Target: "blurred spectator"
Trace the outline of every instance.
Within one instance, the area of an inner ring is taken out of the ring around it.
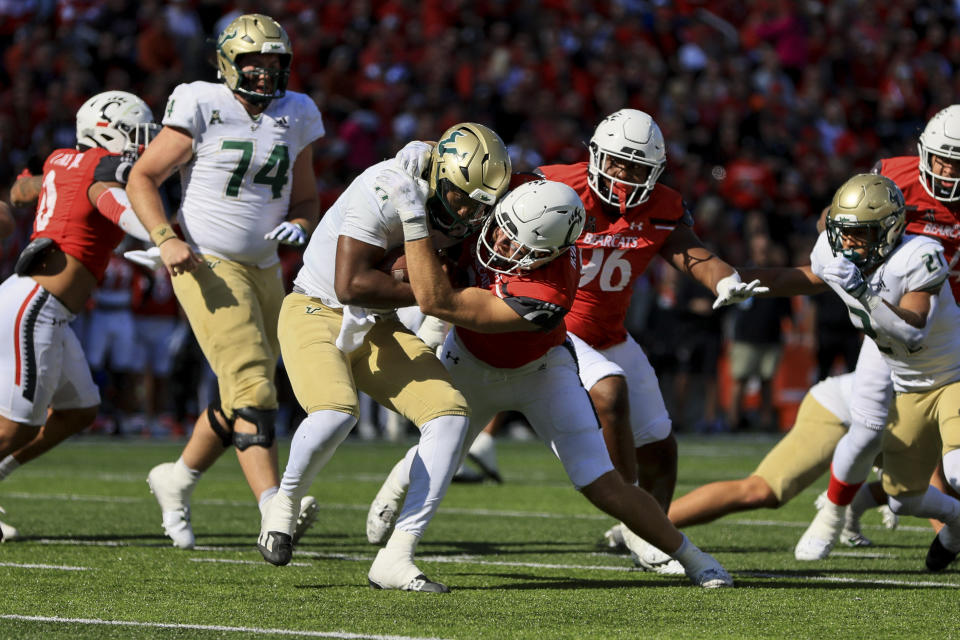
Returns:
[[[778,420],[773,404],[773,380],[783,351],[781,322],[790,316],[791,308],[789,298],[751,298],[733,308],[733,332],[730,353],[730,371],[733,381],[728,419],[731,428],[736,431],[745,429],[753,423],[763,430],[777,431]],[[749,237],[749,266],[756,267],[784,266],[785,258],[764,232],[757,232]],[[759,379],[760,391],[760,406],[755,421],[748,420],[743,405],[747,384],[751,379]]]

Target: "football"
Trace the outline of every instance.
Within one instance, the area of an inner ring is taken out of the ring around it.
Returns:
[[[404,282],[409,282],[409,279],[406,264],[406,260],[403,247],[398,247],[387,252],[377,269],[390,275],[395,279]]]

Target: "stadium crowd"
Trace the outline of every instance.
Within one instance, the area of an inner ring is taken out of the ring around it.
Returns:
[[[317,5],[297,0],[181,0],[159,1],[25,0],[0,6],[0,197],[24,168],[37,174],[52,149],[73,147],[76,111],[88,96],[107,88],[139,94],[160,118],[167,98],[178,83],[214,78],[212,37],[240,13],[259,11],[273,15],[289,33],[295,52],[289,88],[309,94],[322,112],[327,135],[314,146],[314,169],[323,212],[362,169],[395,153],[408,139],[429,139],[458,121],[488,123],[506,142],[516,171],[586,159],[589,135],[603,116],[625,106],[653,114],[667,141],[668,168],[661,182],[679,190],[692,208],[699,237],[730,264],[750,264],[752,245],[767,242],[770,264],[803,264],[816,237],[815,220],[839,183],[884,157],[914,154],[917,135],[930,115],[959,97],[960,38],[956,3],[908,1],[881,7],[858,1],[796,3],[778,0],[702,2],[587,2],[572,0],[450,2],[398,0],[333,0]],[[676,275],[661,261],[640,284],[631,327],[659,372],[678,371],[676,392],[682,394],[690,373],[712,383],[724,338],[722,322],[709,309],[710,293]],[[29,236],[34,211],[14,208],[16,230],[0,242],[0,275],[6,276]],[[175,381],[199,379],[203,360],[184,338]],[[677,425],[724,428],[721,411],[708,402],[701,415],[676,417]],[[797,300],[792,308],[794,324],[811,328],[810,302]],[[166,400],[165,411],[196,412],[204,400]],[[282,250],[288,284],[298,268],[300,253]],[[115,374],[107,377],[119,402],[130,397]],[[154,280],[141,273],[129,277],[152,293]],[[138,284],[126,304],[135,304],[145,289]],[[116,375],[134,365],[108,365]],[[821,308],[818,324],[831,313]]]

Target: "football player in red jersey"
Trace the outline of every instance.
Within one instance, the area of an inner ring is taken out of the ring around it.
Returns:
[[[949,281],[955,299],[960,301],[960,271],[956,268],[960,255],[960,105],[951,105],[938,112],[929,120],[918,139],[918,156],[902,156],[879,160],[872,172],[890,178],[902,191],[906,205],[906,233],[932,237],[941,243],[949,269]],[[839,535],[848,505],[861,504],[866,508],[874,505],[863,497],[871,495],[862,488],[881,446],[881,438],[886,420],[866,416],[853,422],[849,432],[837,445],[832,462],[827,500],[797,544],[795,555],[800,560],[818,560],[827,557]],[[959,498],[944,478],[942,468],[938,467],[930,483],[942,492]],[[888,368],[881,358],[877,357],[867,364],[870,368]],[[871,392],[891,394],[892,385],[888,374],[886,389]],[[939,531],[943,523],[932,521],[934,528]],[[855,395],[864,395],[859,386]],[[854,496],[862,497],[854,503]],[[858,364],[858,371],[865,365]]]
[[[672,499],[677,473],[677,446],[655,373],[641,348],[627,332],[624,325],[634,284],[656,254],[718,295],[713,308],[739,302],[764,290],[758,282],[742,283],[735,269],[703,246],[692,229],[692,218],[678,192],[657,182],[666,164],[665,143],[659,127],[647,113],[632,109],[621,109],[601,121],[590,140],[590,161],[566,165],[542,165],[536,171],[547,179],[563,182],[577,191],[587,213],[584,231],[576,243],[583,260],[578,292],[566,321],[580,367],[580,376],[597,410],[612,461],[625,480],[649,491],[666,512]],[[680,573],[681,567],[643,542],[630,548],[640,567],[664,573]],[[605,534],[613,545],[623,541],[622,528],[618,525]]]
[[[0,388],[6,390],[0,400],[0,478],[88,426],[95,417],[100,399],[80,344],[69,324],[103,276],[112,252],[127,233],[146,241],[149,236],[131,209],[123,188],[130,167],[156,128],[150,108],[138,96],[122,91],[108,91],[89,98],[77,112],[77,149],[57,149],[45,160],[42,176],[22,176],[11,190],[11,198],[21,204],[39,198],[32,238],[16,263],[15,272],[0,285],[0,333],[14,336],[14,340],[0,342]]]
[[[453,290],[442,270],[429,239],[422,197],[423,190],[405,185],[415,180],[399,171],[387,189],[403,220],[408,271],[413,291],[423,312],[456,325],[443,344],[441,359],[472,408],[470,439],[499,411],[520,410],[560,460],[574,485],[597,507],[626,523],[628,537],[641,535],[653,541],[681,563],[693,583],[708,588],[732,586],[732,579],[715,559],[699,550],[671,525],[655,499],[648,492],[627,482],[613,468],[591,401],[578,376],[577,361],[563,322],[574,302],[580,273],[579,251],[573,247],[587,217],[575,189],[556,181],[539,180],[522,184],[502,199],[484,225],[477,242],[475,261],[478,286]],[[415,455],[415,447],[392,471],[378,497],[402,487]]]

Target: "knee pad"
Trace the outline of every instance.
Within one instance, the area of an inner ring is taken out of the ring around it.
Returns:
[[[233,442],[233,428],[232,421],[228,420],[223,411],[218,398],[210,403],[207,408],[207,414],[208,420],[213,431],[219,438],[224,447],[229,447]]]
[[[233,443],[239,451],[243,451],[252,446],[259,446],[265,448],[271,448],[275,438],[275,422],[277,409],[261,409],[250,407],[243,407],[235,410],[235,415],[244,419],[255,425],[257,430],[256,434],[240,433],[233,429]]]

